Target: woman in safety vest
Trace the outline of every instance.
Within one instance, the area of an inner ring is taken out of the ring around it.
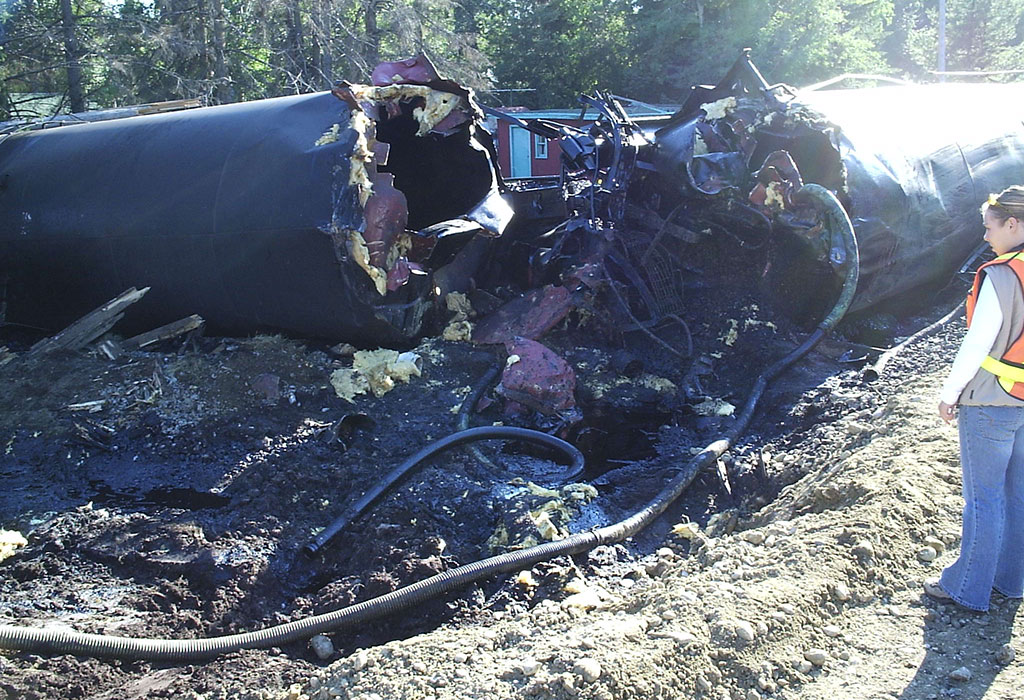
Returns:
[[[992,589],[1012,598],[1024,597],[1024,186],[1014,186],[990,197],[981,208],[985,229],[984,238],[998,257],[979,267],[967,301],[967,332],[940,393],[939,415],[949,423],[954,417],[954,408],[959,405],[959,432],[964,494],[963,527],[959,559],[943,571],[940,577],[924,581],[924,592],[935,598],[952,601],[972,610],[987,611]]]

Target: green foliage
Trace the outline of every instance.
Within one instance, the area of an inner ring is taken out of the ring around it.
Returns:
[[[946,70],[953,71],[1019,70],[1024,67],[1021,62],[1021,52],[1024,48],[1024,5],[1017,0],[948,0],[946,35],[947,49]],[[885,50],[893,67],[906,78],[933,78],[930,72],[936,70],[938,38],[938,4],[932,0],[902,0],[895,3],[893,29],[883,41]],[[1020,73],[992,77],[996,80],[1020,80]]]
[[[769,81],[803,85],[845,73],[876,73],[933,81],[937,58],[939,0],[73,0],[70,20],[61,14],[61,0],[0,0],[0,118],[67,111],[72,63],[79,64],[83,96],[92,106],[115,106],[197,96],[211,103],[323,89],[339,80],[366,81],[377,60],[395,60],[426,51],[444,74],[483,92],[490,103],[539,107],[574,107],[577,95],[602,89],[648,101],[681,102],[691,84],[717,81],[747,46]],[[1024,41],[1024,4],[1019,0],[947,0],[947,69],[952,70],[1020,70]],[[1004,74],[994,80],[1024,80],[1022,74]]]
[[[879,46],[891,22],[892,3],[884,0],[765,0],[758,2],[730,2],[726,0],[663,0],[642,3],[636,22],[640,44],[644,49],[639,65],[641,71],[634,79],[631,94],[650,100],[680,101],[691,83],[713,81],[724,74],[744,47],[752,48],[755,61],[771,81],[798,85],[811,83],[846,72],[887,72],[888,66]]]
[[[482,31],[482,47],[494,62],[494,80],[502,90],[530,90],[499,98],[517,104],[532,106],[575,106],[577,94],[601,87],[615,91],[624,87],[632,62],[633,49],[630,23],[633,7],[623,0],[542,0],[538,2],[513,0],[505,2],[492,2],[478,18]]]
[[[487,88],[489,59],[476,48],[475,10],[471,0],[188,0],[74,0],[71,34],[81,44],[84,89],[91,105],[103,107],[196,97],[212,103],[326,89],[339,80],[366,81],[377,60],[397,60],[425,50],[442,72],[470,86]],[[45,116],[55,111],[67,111],[69,64],[63,33],[65,26],[57,0],[13,0],[0,13],[0,118]],[[27,109],[29,93],[42,112]],[[371,36],[367,28],[373,24],[378,30]]]

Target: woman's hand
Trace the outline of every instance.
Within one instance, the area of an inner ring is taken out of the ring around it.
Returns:
[[[938,409],[939,415],[942,419],[948,423],[951,423],[955,417],[955,404],[949,404],[940,400]]]

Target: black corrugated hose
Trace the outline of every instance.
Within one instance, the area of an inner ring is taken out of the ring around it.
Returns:
[[[491,557],[458,567],[376,598],[338,610],[253,632],[202,639],[168,640],[129,638],[13,626],[0,626],[0,648],[46,653],[58,653],[167,661],[196,661],[243,649],[279,646],[390,614],[496,574],[525,569],[545,560],[584,552],[597,546],[621,541],[635,534],[648,525],[685,491],[701,470],[715,463],[745,429],[768,382],[805,354],[842,318],[852,299],[859,273],[859,260],[852,224],[832,192],[816,185],[805,185],[802,191],[820,202],[825,209],[830,229],[841,232],[848,256],[843,288],[833,310],[804,343],[765,370],[757,380],[739,417],[727,436],[713,442],[692,458],[647,506],[626,519],[611,525],[571,535],[565,539]]]

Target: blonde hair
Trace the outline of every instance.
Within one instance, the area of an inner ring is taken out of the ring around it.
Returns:
[[[1013,217],[1024,223],[1024,186],[1015,185],[1005,189],[997,195],[990,194],[988,200],[980,207],[983,217],[987,212],[1002,223]]]

